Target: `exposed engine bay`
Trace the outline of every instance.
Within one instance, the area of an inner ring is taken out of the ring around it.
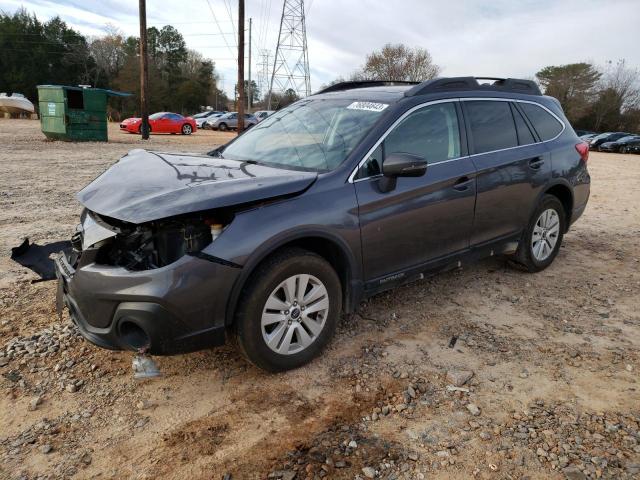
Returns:
[[[138,271],[159,268],[170,264],[187,254],[198,252],[210,244],[229,221],[222,223],[207,216],[193,216],[160,220],[137,225],[102,216],[86,210],[83,214],[83,222],[72,242],[75,250],[79,252],[88,248],[97,249],[96,263],[123,267],[129,270]],[[104,233],[96,236],[96,230]],[[93,236],[91,240],[86,239]]]

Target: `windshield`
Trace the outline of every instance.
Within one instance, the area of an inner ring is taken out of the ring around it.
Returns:
[[[201,118],[209,116],[212,113],[210,112],[203,112],[196,114],[192,116],[192,118],[197,119],[197,118]]]
[[[316,99],[300,101],[269,116],[223,150],[223,157],[238,160],[251,160],[261,163],[290,168],[317,171],[329,171],[340,165],[377,120],[388,105],[380,103],[360,102],[347,99]]]
[[[153,114],[149,116],[150,121],[151,120],[155,120],[160,118],[164,116],[165,114],[165,112],[160,112]]]
[[[635,135],[629,135],[621,137],[618,141],[620,142],[633,140],[638,137]]]

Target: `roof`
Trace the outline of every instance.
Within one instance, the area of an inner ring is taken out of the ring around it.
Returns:
[[[332,97],[341,98],[348,98],[356,100],[375,100],[389,103],[393,103],[400,100],[405,97],[405,92],[409,90],[413,85],[406,85],[402,86],[386,86],[366,87],[343,90],[336,90],[325,93],[319,92],[313,95],[323,96],[328,98]]]
[[[485,77],[442,77],[420,82],[370,81],[347,81],[332,85],[316,93],[316,95],[338,95],[351,98],[365,98],[371,100],[397,101],[404,97],[409,97],[434,94],[480,92],[503,93],[542,96],[542,92],[534,81],[524,79]]]
[[[76,86],[54,85],[38,85],[37,88],[40,89],[62,89],[67,90],[82,91],[87,90],[97,92],[103,92],[110,96],[117,96],[124,97],[133,95],[132,93],[122,92],[112,90],[108,89],[98,88],[84,87]]]

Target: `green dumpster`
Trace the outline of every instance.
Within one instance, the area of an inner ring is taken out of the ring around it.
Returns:
[[[42,131],[49,139],[79,141],[108,141],[107,116],[107,96],[128,96],[132,94],[97,88],[88,88],[69,86],[47,85],[38,85],[38,90],[40,119]]]

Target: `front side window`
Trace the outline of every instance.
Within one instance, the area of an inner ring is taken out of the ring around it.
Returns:
[[[522,109],[543,141],[551,140],[557,136],[563,129],[563,125],[553,116],[541,107],[530,103],[519,103]]]
[[[426,106],[410,114],[395,127],[361,167],[356,177],[358,179],[365,178],[381,174],[382,162],[384,157],[394,153],[409,153],[423,158],[430,163],[434,163],[460,157],[460,137],[457,114],[454,103],[448,102]]]
[[[470,127],[474,148],[476,154],[510,148],[518,146],[518,140],[516,130],[512,113],[508,102],[502,101],[488,101],[483,100],[464,102],[465,111],[469,120]]]
[[[293,104],[269,116],[252,128],[223,150],[222,157],[237,160],[250,160],[269,165],[313,171],[328,171],[334,169],[341,164],[380,117],[388,105],[374,102],[360,102],[349,99],[307,99]]]

